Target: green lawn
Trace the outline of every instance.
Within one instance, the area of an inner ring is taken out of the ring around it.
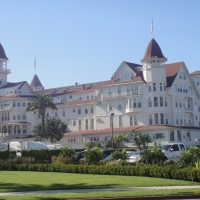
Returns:
[[[60,189],[58,190],[67,189],[94,188],[130,187],[158,186],[193,185],[198,185],[199,183],[178,180],[162,179],[158,178],[154,178],[134,176],[128,176],[106,175],[100,175],[82,174],[66,173],[44,172],[31,172],[9,171],[0,171],[0,192],[28,191],[45,190],[53,190]]]
[[[160,196],[173,195],[177,195],[200,194],[200,190],[198,189],[186,189],[172,190],[168,190],[164,189],[166,190],[161,190],[141,191],[128,191],[102,192],[82,193],[69,193],[49,194],[42,194],[28,195],[8,196],[4,196],[0,197],[0,200],[62,200],[88,198],[94,198],[119,197],[124,197],[152,196]]]

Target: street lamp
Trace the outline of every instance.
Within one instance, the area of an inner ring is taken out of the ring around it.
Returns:
[[[114,113],[111,113],[110,117],[111,115],[111,120],[112,134],[112,149],[114,149],[114,141],[113,128],[113,119]]]

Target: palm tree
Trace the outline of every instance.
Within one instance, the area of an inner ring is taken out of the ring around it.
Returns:
[[[57,109],[54,103],[52,103],[49,95],[45,94],[40,93],[42,94],[37,94],[33,97],[30,100],[29,98],[30,102],[30,103],[27,108],[27,111],[33,111],[38,109],[39,111],[40,116],[41,114],[42,124],[42,135],[44,135],[44,126],[45,110],[48,108],[50,108],[54,110],[58,110]]]
[[[122,133],[124,134],[115,134],[114,137],[114,142],[116,143],[117,147],[118,148],[122,142],[129,142],[129,141],[128,137],[126,133]]]

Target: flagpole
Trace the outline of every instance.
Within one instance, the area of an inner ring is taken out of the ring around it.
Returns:
[[[35,57],[34,63],[35,71],[35,75],[36,73],[36,55]]]
[[[152,39],[153,37],[153,19],[152,17],[151,27]]]

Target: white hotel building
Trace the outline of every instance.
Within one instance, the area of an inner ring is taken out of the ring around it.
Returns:
[[[6,67],[8,59],[1,44],[0,47],[0,142],[26,140],[33,140],[33,132],[34,126],[42,122],[37,110],[33,112],[26,112],[29,99],[36,93],[41,93],[49,94],[57,107],[56,111],[46,109],[46,117],[58,117],[64,122],[68,124],[68,131],[60,141],[70,147],[82,148],[87,141],[97,141],[103,145],[112,138],[112,117],[113,119],[113,133],[129,133],[133,130],[137,130],[142,133],[148,133],[153,141],[178,142],[182,142],[188,145],[194,145],[198,142],[194,140],[200,138],[200,71],[197,71],[190,74],[184,62],[165,64],[167,60],[164,56],[157,42],[153,38],[148,45],[144,56],[141,61],[142,65],[123,61],[113,74],[110,80],[99,82],[81,84],[75,83],[75,85],[49,89],[44,89],[37,75],[35,75],[30,85],[25,81],[15,83],[7,82],[7,75],[12,71]]]

